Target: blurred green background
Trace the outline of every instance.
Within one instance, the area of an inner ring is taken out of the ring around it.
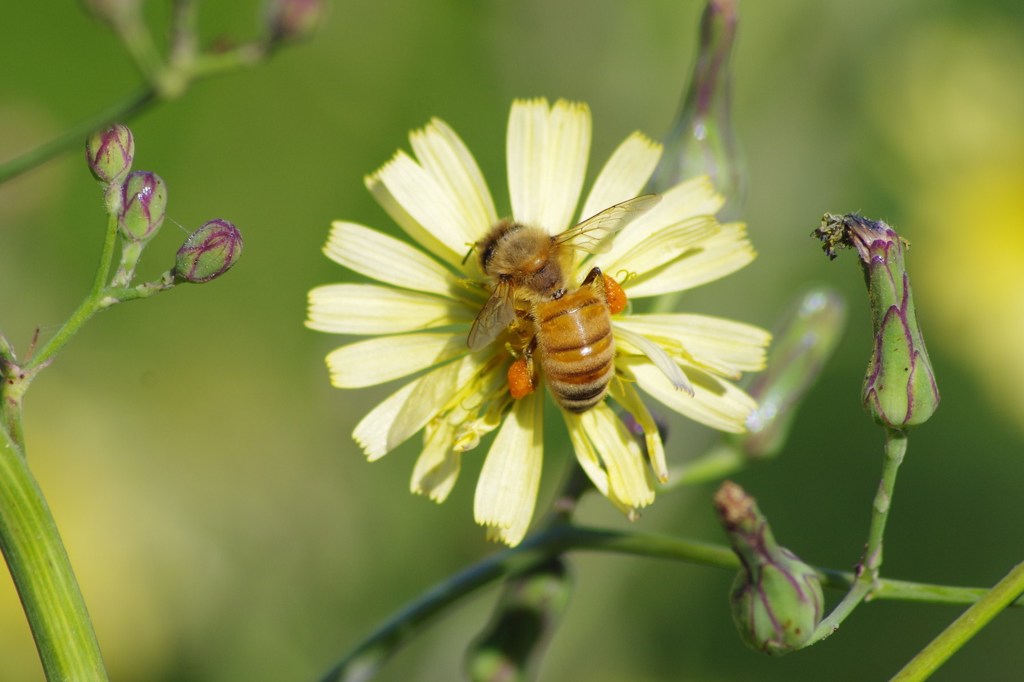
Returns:
[[[320,254],[332,218],[392,228],[361,182],[432,116],[441,116],[465,138],[505,208],[504,137],[508,107],[515,96],[563,97],[590,102],[594,117],[594,167],[634,128],[659,138],[670,126],[694,56],[698,2],[408,1],[391,3],[335,3],[316,37],[256,68],[208,80],[131,122],[137,145],[136,168],[158,171],[169,184],[169,220],[144,257],[143,276],[163,272],[186,233],[212,217],[230,218],[245,232],[245,256],[226,278],[113,309],[93,320],[35,385],[25,405],[29,458],[58,520],[89,605],[113,680],[312,680],[389,614],[433,583],[497,549],[472,522],[472,492],[481,458],[470,456],[452,498],[440,507],[406,492],[416,449],[410,444],[369,466],[348,435],[359,418],[394,386],[345,393],[329,387],[322,357],[341,340],[303,329],[307,289],[351,277]],[[683,307],[771,326],[796,288],[808,281],[833,283],[847,294],[852,314],[844,341],[800,415],[786,453],[737,476],[769,516],[779,539],[812,563],[847,569],[859,559],[880,467],[882,435],[859,407],[860,383],[869,348],[869,320],[861,277],[850,254],[830,264],[808,237],[823,212],[859,211],[897,226],[914,244],[909,257],[919,312],[944,396],[937,417],[912,435],[887,535],[885,573],[895,578],[989,586],[1024,556],[1024,354],[1024,4],[1006,1],[817,2],[743,3],[735,77],[735,118],[748,160],[750,194],[744,216],[760,256],[750,268],[684,298]],[[755,654],[738,641],[726,604],[731,575],[714,569],[614,556],[574,555],[577,591],[540,671],[543,680],[885,680],[960,612],[957,607],[896,603],[864,604],[828,642],[777,661]],[[36,328],[49,336],[87,292],[105,226],[100,194],[77,150],[0,187],[0,328],[23,354]],[[27,150],[133,91],[140,80],[118,41],[74,4],[6,3],[0,52],[0,159]],[[487,619],[494,589],[458,606],[386,667],[378,679],[438,682],[460,679],[463,650]],[[933,679],[1010,679],[1020,673],[1024,612],[1003,614]],[[660,498],[634,528],[719,541],[707,485]],[[14,590],[0,580],[0,680],[43,679]],[[201,3],[203,43],[257,34],[259,2]],[[706,429],[680,424],[669,436],[670,462],[697,455],[712,439]],[[628,525],[604,500],[587,498],[580,513],[583,522],[620,527]],[[561,472],[557,454],[546,471],[541,505]],[[152,2],[146,11],[163,26],[169,3]],[[553,451],[564,450],[558,429],[549,429]]]

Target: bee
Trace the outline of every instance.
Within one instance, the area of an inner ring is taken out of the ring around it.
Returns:
[[[535,353],[555,402],[568,411],[581,413],[601,402],[614,372],[614,343],[611,325],[610,297],[618,312],[625,307],[625,297],[617,283],[594,266],[578,288],[571,288],[566,274],[573,270],[577,252],[600,253],[609,250],[613,234],[661,200],[659,195],[643,195],[612,206],[553,237],[541,228],[506,219],[496,224],[485,237],[476,243],[481,271],[492,279],[493,291],[470,328],[467,343],[471,350],[481,349],[510,328],[524,337],[523,353],[509,370],[510,391],[515,399],[530,393],[535,385],[533,359]]]

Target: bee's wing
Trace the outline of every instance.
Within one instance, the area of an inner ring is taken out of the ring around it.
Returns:
[[[645,194],[612,206],[586,219],[555,237],[555,244],[566,244],[577,250],[589,253],[605,253],[611,248],[613,236],[630,222],[655,206],[661,199],[660,195]]]
[[[498,334],[505,330],[515,318],[515,309],[511,285],[499,283],[475,319],[468,335],[467,344],[470,350],[477,350],[484,347],[496,338]]]

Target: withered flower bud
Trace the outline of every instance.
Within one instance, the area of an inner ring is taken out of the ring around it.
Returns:
[[[727,481],[721,486],[714,499],[717,512],[742,566],[735,579],[731,595],[733,617],[742,638],[751,648],[772,655],[781,655],[803,647],[809,642],[822,615],[824,601],[820,581],[815,571],[792,552],[776,542],[767,521],[752,498],[737,484]]]
[[[917,319],[909,277],[904,261],[906,242],[886,223],[867,219],[855,214],[840,215],[826,214],[814,235],[823,242],[826,253],[833,259],[837,247],[850,246],[857,250],[867,285],[873,325],[873,351],[863,384],[862,399],[865,407],[876,421],[889,428],[901,430],[925,422],[937,409],[940,399],[934,373]]]

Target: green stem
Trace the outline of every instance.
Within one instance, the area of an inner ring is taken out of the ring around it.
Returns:
[[[434,586],[389,619],[353,649],[322,678],[323,682],[349,682],[368,679],[402,646],[445,609],[476,590],[510,573],[517,572],[548,557],[571,551],[595,550],[627,555],[678,560],[736,571],[740,563],[730,547],[683,540],[665,536],[555,524],[529,537],[520,545],[487,558]],[[966,604],[976,602],[987,591],[977,588],[965,588],[879,579],[875,586],[875,598],[882,599]],[[855,574],[816,568],[824,586],[847,590],[859,579]],[[1014,604],[1024,606],[1024,597]]]
[[[96,116],[80,123],[66,131],[58,137],[18,157],[0,165],[0,184],[45,162],[73,146],[83,146],[88,135],[114,122],[127,120],[137,115],[153,102],[156,93],[153,88],[147,87],[105,110]]]
[[[134,60],[137,67],[147,81],[155,86],[159,86],[161,75],[165,71],[159,52],[154,43],[150,32],[138,10],[130,12],[114,27],[118,36]]]
[[[146,244],[142,242],[125,240],[122,246],[122,250],[121,259],[118,268],[110,282],[111,287],[121,288],[127,287],[134,276],[136,268],[140,259]]]
[[[110,287],[104,290],[104,295],[101,301],[103,307],[132,300],[149,297],[157,293],[168,290],[176,286],[176,282],[173,271],[167,271],[157,280],[137,285],[133,287]]]
[[[896,477],[904,458],[907,447],[907,437],[906,432],[891,429],[887,431],[882,479],[873,504],[872,515],[867,546],[865,551],[864,562],[868,578],[873,581],[877,579],[883,556],[883,536],[892,501]]]
[[[94,314],[103,307],[104,286],[110,270],[117,236],[117,217],[110,214],[103,247],[91,290],[79,306],[58,331],[28,362],[25,366],[29,382],[36,372],[47,364]]]
[[[156,101],[179,98],[194,80],[242,67],[254,65],[268,56],[267,46],[258,42],[246,43],[224,53],[196,54],[194,41],[196,36],[186,34],[195,29],[195,0],[178,0],[175,4],[175,24],[170,65],[164,66],[145,25],[139,17],[130,18],[123,24],[115,28],[149,85],[96,116],[74,126],[56,138],[18,157],[0,164],[0,184],[53,158],[70,148],[82,144],[89,134],[114,122],[127,122]]]
[[[220,53],[210,53],[204,54],[197,58],[191,69],[192,77],[197,78],[202,78],[239,68],[253,66],[267,56],[267,50],[263,44],[250,42],[238,46],[231,50]]]
[[[822,640],[833,634],[854,609],[869,595],[878,590],[880,569],[883,556],[883,542],[884,532],[891,505],[897,473],[905,454],[907,446],[907,432],[888,429],[886,439],[882,478],[873,505],[868,540],[861,563],[858,568],[856,580],[852,588],[828,616],[820,622],[808,645]]]
[[[1024,590],[1024,563],[1020,563],[982,598],[969,608],[911,660],[896,676],[892,678],[892,682],[916,682],[926,679],[962,646],[983,628],[999,613],[1017,600]]]
[[[116,215],[112,214],[108,216],[108,222],[103,245],[99,262],[92,286],[90,290],[90,295],[99,295],[108,280],[110,268],[113,261],[113,257],[118,231],[118,219]]]
[[[195,0],[174,0],[172,7],[172,17],[171,40],[169,63],[173,65],[182,64],[191,64],[198,52],[197,29],[197,4]]]
[[[47,679],[53,682],[59,680],[108,680],[99,648],[84,601],[50,510],[19,449],[3,432],[0,437],[0,545],[28,619]]]

